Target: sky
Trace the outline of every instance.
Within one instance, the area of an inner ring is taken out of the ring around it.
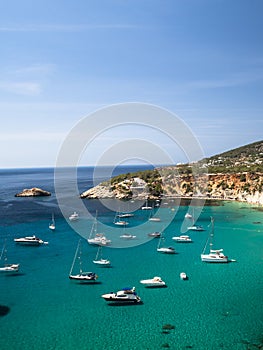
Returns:
[[[137,102],[157,106],[173,114],[189,127],[206,157],[214,155],[262,139],[263,123],[263,23],[262,19],[263,2],[259,0],[100,0],[42,0],[13,0],[0,2],[0,115],[1,119],[0,138],[0,168],[12,168],[54,166],[64,141],[72,129],[84,118],[111,105]],[[80,165],[95,165],[114,144],[135,138],[149,142],[165,151],[174,163],[185,161],[187,156],[176,142],[165,135],[162,130],[140,125],[125,125],[130,121],[124,118],[124,124],[103,130],[95,137],[80,157]],[[131,161],[136,161],[136,153]]]

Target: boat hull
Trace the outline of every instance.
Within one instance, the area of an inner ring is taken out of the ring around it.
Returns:
[[[102,295],[102,297],[105,301],[113,303],[125,303],[123,304],[130,303],[140,303],[141,301],[140,297],[136,296],[132,297],[120,297],[116,296],[113,292],[113,294],[108,294]]]
[[[14,240],[17,244],[21,245],[34,246],[38,246],[44,243],[43,241],[33,241],[17,240],[16,239]]]
[[[145,287],[156,288],[165,287],[166,285],[164,281],[156,282],[155,282],[151,280],[142,280],[139,282],[145,286]]]
[[[97,279],[97,275],[96,275],[93,273],[89,274],[81,274],[73,275],[69,275],[69,279],[74,280],[85,282],[95,282]]]
[[[224,256],[220,257],[221,256],[207,254],[203,254],[201,255],[201,259],[203,262],[212,263],[228,263],[228,257]]]
[[[157,251],[161,253],[168,254],[175,254],[176,253],[175,250],[174,250],[167,248],[157,248]]]
[[[0,268],[0,273],[9,273],[7,274],[17,273],[19,270],[19,264],[11,264]]]
[[[112,263],[108,260],[100,259],[102,260],[93,260],[93,263],[103,267],[109,267],[111,264]]]

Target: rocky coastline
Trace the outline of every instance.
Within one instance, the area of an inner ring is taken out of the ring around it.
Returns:
[[[155,195],[153,191],[149,191],[153,184],[146,183],[137,187],[133,186],[135,178],[126,179],[117,183],[108,182],[100,184],[84,192],[79,196],[82,198],[105,199],[105,198],[128,199],[142,199],[176,198],[180,197],[185,198],[197,198],[219,200],[230,200],[250,203],[251,204],[263,206],[263,194],[262,190],[263,178],[263,173],[252,174],[248,173],[241,173],[237,174],[207,174],[205,178],[200,182],[196,184],[192,175],[177,175],[168,179],[162,178],[162,195]],[[161,184],[157,182],[159,186]]]
[[[46,196],[51,196],[51,193],[40,188],[34,187],[30,189],[25,189],[19,193],[15,194],[15,197],[29,197]]]

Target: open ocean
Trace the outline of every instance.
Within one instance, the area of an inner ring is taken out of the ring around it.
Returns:
[[[54,194],[53,169],[0,169],[0,246],[1,250],[6,240],[8,261],[14,263],[20,263],[20,272],[14,276],[0,274],[0,350],[121,350],[192,349],[196,350],[239,349],[263,349],[263,210],[243,203],[207,201],[197,222],[207,230],[200,232],[188,232],[194,242],[190,244],[178,244],[171,238],[180,234],[180,226],[188,209],[183,201],[179,207],[176,202],[164,199],[160,210],[161,222],[151,222],[150,226],[143,225],[148,219],[149,213],[138,209],[130,219],[129,232],[145,236],[152,231],[161,231],[165,225],[165,220],[171,222],[165,230],[166,243],[176,248],[177,254],[173,255],[160,254],[156,251],[158,239],[149,239],[143,244],[121,249],[107,247],[103,249],[103,255],[111,260],[112,268],[100,268],[93,264],[97,248],[82,240],[83,264],[87,270],[97,272],[98,283],[90,285],[80,284],[69,280],[68,275],[80,236],[61,214]],[[223,248],[226,255],[237,261],[226,264],[211,264],[202,262],[200,256],[208,236],[211,215],[215,221],[215,248]],[[110,306],[101,298],[102,294],[119,290],[126,286],[134,287],[144,303],[137,305]],[[122,233],[124,228],[114,226],[113,221],[116,214],[98,200],[84,200],[86,206],[91,213],[98,211],[98,220],[108,227],[107,239]],[[37,247],[17,246],[12,239],[35,234],[50,244]],[[52,193],[51,197],[20,198],[14,197],[16,193],[30,187],[39,187]],[[92,187],[93,168],[81,168],[78,173],[78,183],[80,192]],[[149,289],[140,284],[140,280],[154,277],[161,276],[168,288]],[[87,236],[94,221],[81,216],[76,224],[87,228]],[[147,169],[146,167],[117,167],[115,174]],[[53,233],[48,227],[53,212],[55,216],[56,229]],[[190,278],[183,282],[178,275],[184,270]],[[103,180],[105,168],[101,168],[101,180]],[[166,330],[164,325],[171,325],[170,330]],[[175,213],[173,220],[170,213]]]

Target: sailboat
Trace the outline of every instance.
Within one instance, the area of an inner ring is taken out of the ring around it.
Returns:
[[[194,212],[194,208],[193,211],[193,215],[192,215],[189,213],[188,212],[185,216],[185,218],[192,220],[192,225],[187,227],[188,230],[193,231],[203,231],[205,230],[202,225],[199,225],[195,224]]]
[[[170,246],[168,247],[163,247],[162,244],[163,241],[164,243],[165,239],[161,234],[159,241],[157,249],[157,251],[162,253],[169,254],[175,254],[176,252],[174,248]]]
[[[152,206],[149,206],[148,203],[148,198],[146,198],[145,206],[142,206],[141,209],[144,210],[152,210]]]
[[[81,240],[79,240],[75,254],[71,268],[69,274],[69,279],[75,280],[83,282],[93,282],[97,280],[98,276],[93,272],[83,272],[82,267],[81,247]],[[73,270],[77,259],[79,260],[79,273],[75,274],[73,274]]]
[[[98,249],[95,259],[94,261],[93,259],[93,263],[98,265],[102,267],[109,267],[111,263],[110,260],[106,259],[103,259],[102,256],[102,246],[99,246]]]
[[[214,263],[226,263],[229,261],[227,256],[224,255],[223,250],[223,249],[214,250],[213,248],[214,228],[214,220],[215,219],[211,218],[211,232],[208,238],[203,251],[201,255],[201,260],[205,262]],[[209,242],[210,249],[208,254],[205,254],[205,252],[208,244]]]
[[[160,222],[161,220],[159,217],[155,216],[154,215],[154,209],[152,209],[149,216],[149,221],[156,222]]]
[[[125,220],[122,219],[128,216],[122,216],[122,214],[117,212],[114,219],[114,224],[117,225],[121,226],[125,226],[129,224],[129,222]]]
[[[111,242],[111,240],[107,239],[105,235],[101,233],[97,233],[97,212],[96,210],[96,215],[91,229],[89,238],[87,240],[89,244],[94,245],[105,246],[110,244]]]
[[[19,271],[19,264],[8,264],[7,261],[7,254],[6,243],[3,247],[1,254],[0,261],[3,257],[4,263],[4,265],[0,267],[0,272],[3,273],[15,273]]]
[[[51,230],[55,230],[55,222],[54,215],[52,212],[52,219],[49,225],[49,229]]]

